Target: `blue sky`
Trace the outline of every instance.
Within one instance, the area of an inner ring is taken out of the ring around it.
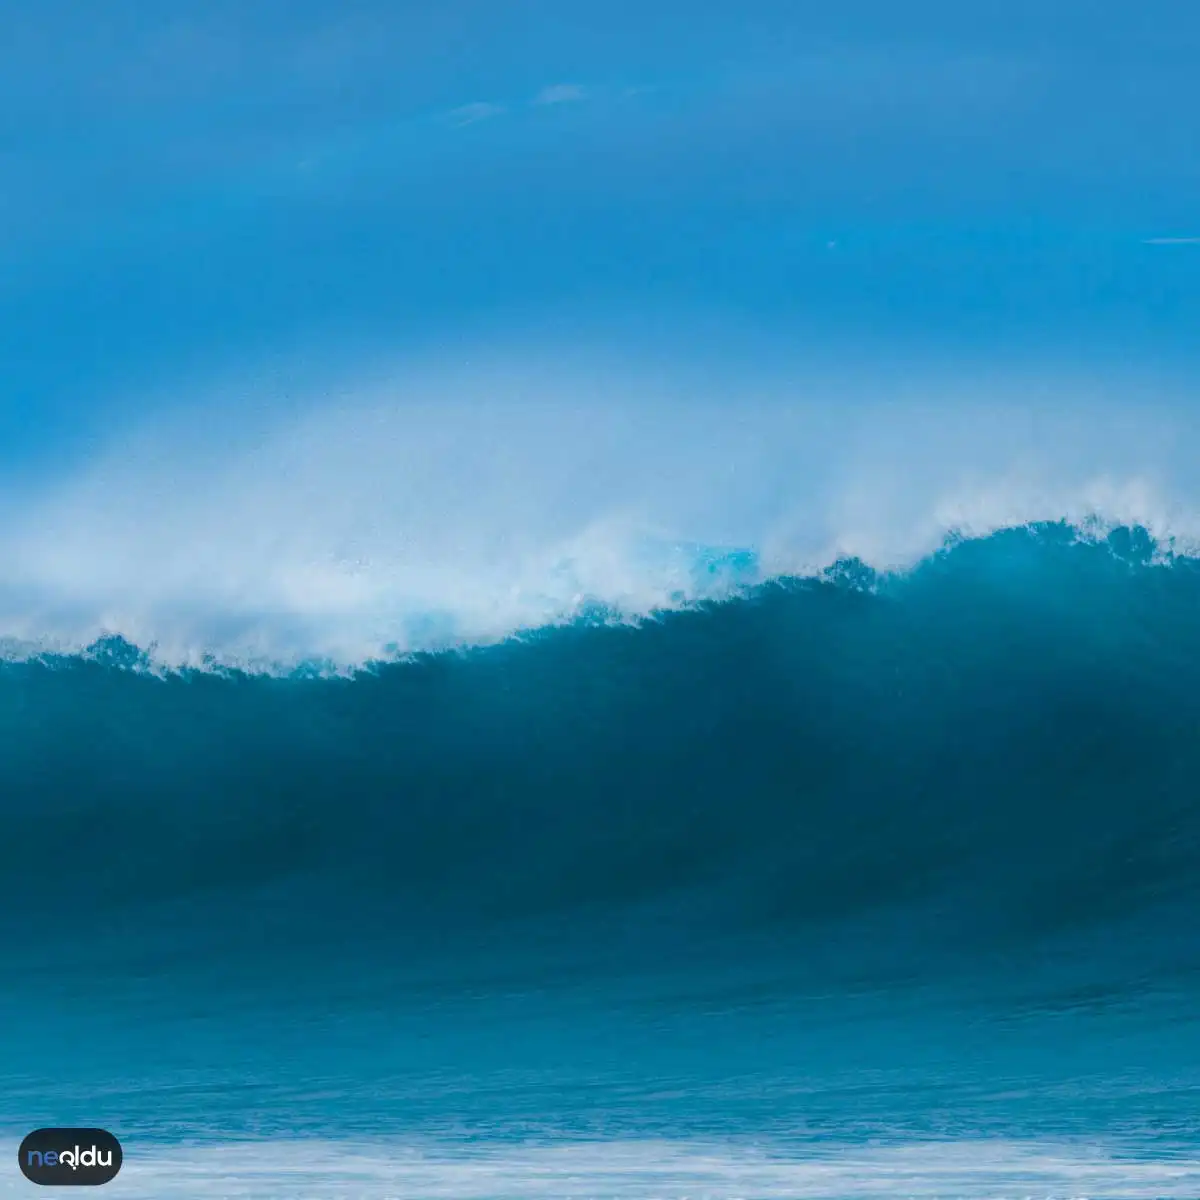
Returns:
[[[1192,356],[1200,311],[1200,244],[1146,245],[1147,239],[1200,236],[1200,12],[1175,2],[838,3],[529,2],[504,4],[80,3],[49,0],[0,12],[4,243],[0,253],[0,351],[6,375],[0,430],[10,455],[37,452],[103,418],[111,405],[263,361],[308,362],[333,347],[453,349],[478,331],[568,341],[573,333],[648,347],[699,340],[710,355],[750,338],[892,343],[968,357],[1033,353],[1170,363]]]

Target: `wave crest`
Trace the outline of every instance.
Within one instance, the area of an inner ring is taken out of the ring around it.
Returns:
[[[1066,400],[888,402],[842,388],[733,402],[655,397],[627,383],[532,385],[499,374],[482,382],[410,381],[407,390],[313,407],[306,415],[266,420],[257,428],[193,417],[122,438],[82,467],[7,498],[0,542],[0,633],[10,657],[77,652],[112,635],[144,648],[161,667],[220,665],[272,671],[320,661],[342,670],[425,650],[490,642],[600,610],[628,620],[728,595],[773,578],[817,575],[839,561],[856,557],[879,571],[905,570],[936,552],[950,536],[982,537],[1004,528],[1063,520],[1091,538],[1123,525],[1144,528],[1167,553],[1190,553],[1200,544],[1200,498],[1183,448],[1200,440],[1197,418],[1178,406],[1130,408]]]

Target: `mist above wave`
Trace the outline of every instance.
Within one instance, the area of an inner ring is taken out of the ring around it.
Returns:
[[[0,633],[11,654],[79,650],[106,636],[121,636],[169,666],[213,660],[241,666],[284,667],[313,659],[349,666],[414,650],[495,640],[600,607],[616,617],[639,617],[780,575],[807,574],[851,555],[884,570],[917,562],[954,531],[970,535],[1043,520],[1140,526],[1165,545],[1189,550],[1200,535],[1200,497],[1186,465],[1200,422],[1181,398],[1103,395],[1071,381],[1040,381],[1036,388],[959,379],[881,383],[822,375],[767,387],[687,388],[602,372],[533,372],[498,363],[485,368],[399,373],[388,383],[313,401],[283,414],[266,401],[249,409],[203,405],[117,433],[97,452],[4,497]]]

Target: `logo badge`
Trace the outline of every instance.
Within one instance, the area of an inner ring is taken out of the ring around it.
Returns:
[[[118,1139],[107,1131],[95,1128],[43,1128],[30,1133],[22,1142],[18,1151],[19,1167],[27,1179],[36,1184],[47,1186],[97,1186],[111,1182],[122,1166],[123,1153]]]

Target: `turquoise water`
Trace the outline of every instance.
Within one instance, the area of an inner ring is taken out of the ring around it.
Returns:
[[[107,1196],[1044,1197],[1200,1196],[1200,939],[1197,935],[1200,740],[1200,562],[1166,555],[1136,529],[1091,542],[1047,524],[955,543],[904,575],[882,576],[850,563],[820,579],[768,582],[732,599],[634,625],[587,621],[476,650],[386,664],[348,678],[149,672],[125,644],[0,667],[1,935],[10,969],[2,995],[3,1128],[13,1144],[37,1125],[101,1125],[122,1138],[127,1164]]]

